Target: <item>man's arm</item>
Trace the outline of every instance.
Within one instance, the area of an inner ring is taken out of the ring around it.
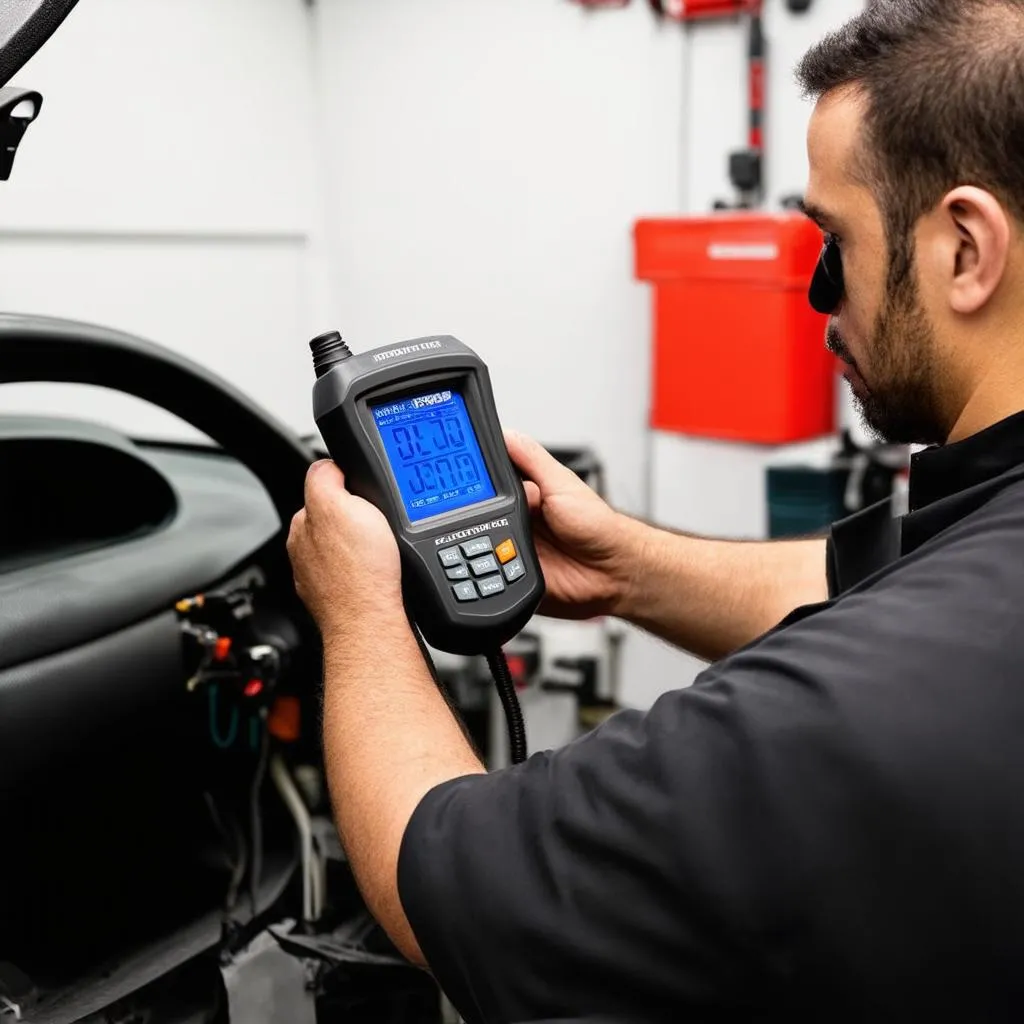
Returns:
[[[525,477],[527,494],[534,514],[534,533],[548,588],[548,598],[541,611],[558,617],[581,618],[604,614],[620,616],[708,660],[716,660],[767,632],[797,607],[827,599],[825,540],[749,543],[710,540],[663,531],[612,510],[597,494],[533,440],[510,431],[506,436],[509,453]]]
[[[326,648],[324,670],[324,753],[330,793],[338,831],[358,885],[371,912],[403,954],[419,965],[425,963],[398,897],[397,866],[400,843],[413,812],[425,794],[444,781],[485,772],[430,675],[405,618],[376,623],[359,641],[354,633]]]
[[[413,812],[425,794],[440,783],[485,772],[429,673],[403,610],[398,550],[388,524],[374,507],[346,492],[340,470],[325,461],[311,468],[306,487],[306,508],[294,518],[289,543],[298,591],[320,626],[324,643],[324,746],[328,783],[340,838],[367,906],[398,948],[413,962],[424,963],[397,894],[397,861],[401,840]]]
[[[639,523],[637,572],[616,608],[617,615],[709,661],[716,661],[769,631],[797,607],[824,601],[828,596],[826,576],[826,542],[822,539],[779,542],[729,542],[672,533]]]

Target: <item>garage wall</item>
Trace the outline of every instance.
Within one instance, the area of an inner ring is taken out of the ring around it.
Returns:
[[[639,512],[645,501],[648,305],[645,290],[631,281],[631,226],[638,213],[678,208],[681,177],[682,39],[678,31],[660,31],[644,5],[592,15],[563,0],[317,0],[336,222],[340,329],[361,347],[437,332],[452,332],[479,350],[491,367],[504,420],[553,444],[593,443],[606,461],[614,500]]]
[[[324,317],[315,270],[318,226],[323,220],[314,153],[314,80],[310,69],[308,12],[302,0],[86,0],[15,80],[44,92],[44,110],[25,138],[11,181],[0,185],[0,309],[44,313],[100,322],[163,342],[227,376],[298,429],[309,430],[309,368],[305,340]],[[181,425],[139,402],[78,388],[8,384],[0,389],[0,407],[92,415],[144,434],[183,434]]]

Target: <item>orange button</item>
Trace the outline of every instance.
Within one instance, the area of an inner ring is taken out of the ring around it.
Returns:
[[[498,545],[495,552],[500,563],[504,564],[509,562],[516,558],[517,553],[513,542],[510,538]]]

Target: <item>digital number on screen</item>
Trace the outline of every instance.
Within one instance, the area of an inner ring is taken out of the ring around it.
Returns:
[[[495,491],[462,395],[446,390],[410,397],[390,404],[373,406],[372,411],[410,522],[452,511],[493,498]]]

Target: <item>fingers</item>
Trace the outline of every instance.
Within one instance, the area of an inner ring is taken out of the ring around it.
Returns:
[[[540,489],[537,484],[527,479],[523,484],[529,508],[531,512],[535,512],[541,507],[542,501]]]
[[[541,492],[545,494],[563,492],[586,486],[575,474],[561,464],[536,441],[515,431],[507,430],[504,435],[509,454],[513,462],[526,477],[537,484]]]
[[[307,473],[304,493],[306,509],[310,511],[320,506],[336,502],[345,495],[344,477],[337,465],[329,460],[321,460],[312,464]]]

